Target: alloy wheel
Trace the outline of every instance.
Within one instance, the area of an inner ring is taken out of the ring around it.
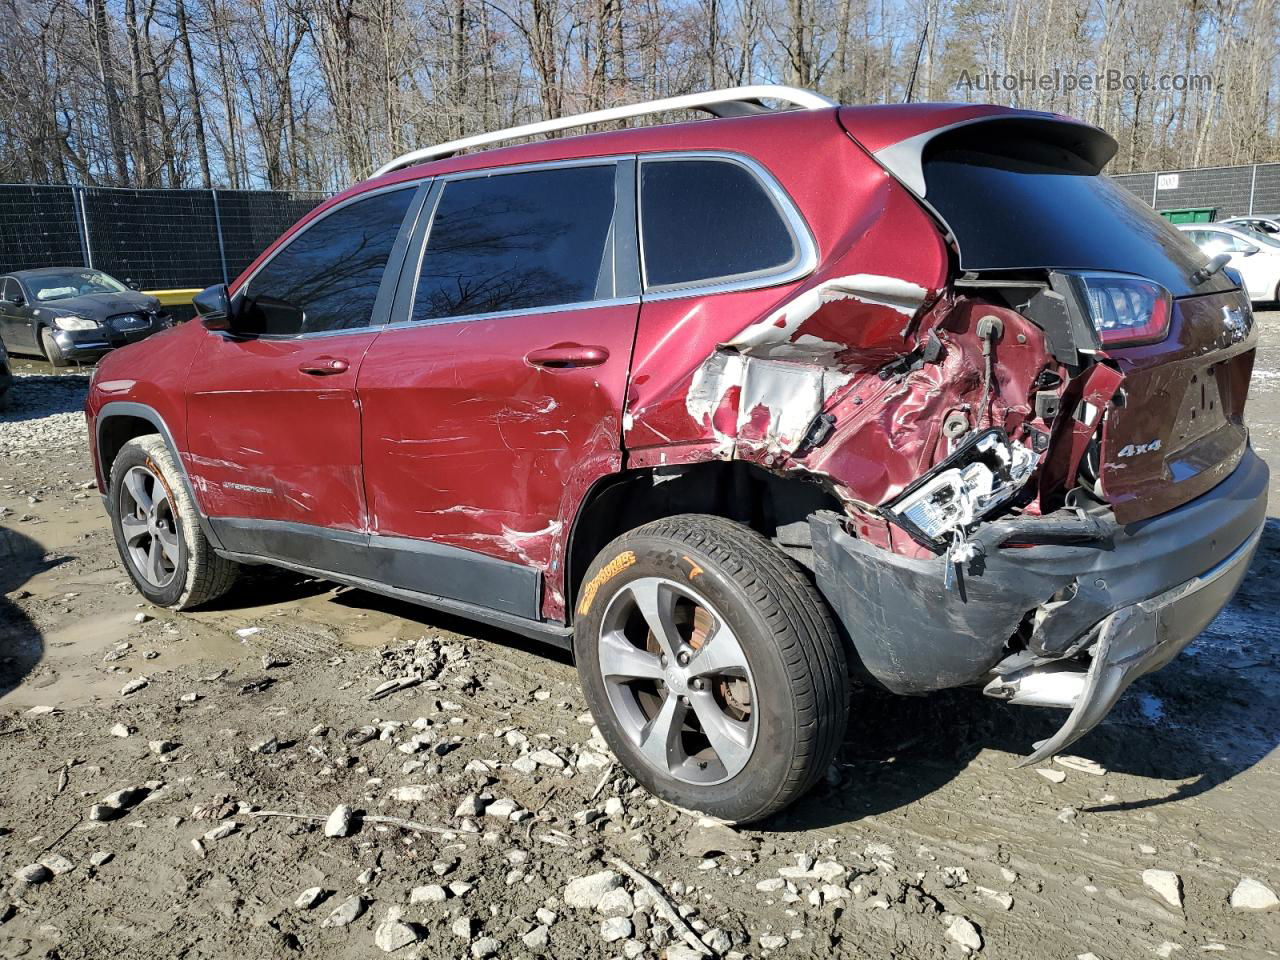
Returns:
[[[730,780],[746,766],[755,748],[758,730],[754,681],[746,654],[730,626],[708,601],[689,586],[661,577],[644,577],[627,583],[613,596],[602,617],[599,636],[599,664],[611,707],[622,729],[647,763],[662,773],[691,784],[710,785]]]
[[[127,554],[134,571],[153,588],[162,589],[172,581],[177,572],[180,554],[177,522],[171,497],[165,484],[156,473],[146,466],[133,466],[126,472],[121,487],[119,514]]]

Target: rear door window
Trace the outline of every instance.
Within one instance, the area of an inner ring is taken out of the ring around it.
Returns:
[[[417,189],[413,186],[376,194],[341,206],[305,227],[252,278],[245,289],[245,307],[251,328],[264,335],[292,335],[365,328],[372,322],[374,307],[395,241]]]
[[[616,164],[555,167],[453,180],[445,183],[432,219],[418,277],[411,317],[416,322],[581,304],[613,297],[611,231],[614,217]]]
[[[799,242],[770,190],[744,165],[728,159],[704,158],[643,159],[640,168],[640,216],[645,287],[647,292],[749,280],[785,272],[800,263]]]

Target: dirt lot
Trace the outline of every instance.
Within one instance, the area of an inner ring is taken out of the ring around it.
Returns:
[[[845,747],[825,786],[765,828],[734,831],[657,803],[615,767],[594,734],[569,661],[512,636],[296,575],[258,572],[211,610],[183,616],[142,605],[121,571],[87,461],[81,405],[87,379],[19,363],[21,376],[0,431],[0,957],[373,957],[391,949],[397,957],[957,957],[975,949],[999,958],[1260,957],[1280,954],[1280,911],[1234,908],[1228,900],[1243,877],[1280,890],[1280,589],[1280,520],[1272,520],[1241,594],[1184,656],[1131,690],[1107,722],[1073,749],[1090,763],[1015,770],[1013,762],[1062,718],[1051,711],[1006,706],[966,691],[909,700],[859,688]],[[1250,408],[1256,447],[1280,463],[1280,312],[1263,316],[1264,343]],[[373,701],[380,683],[405,676],[422,681]]]

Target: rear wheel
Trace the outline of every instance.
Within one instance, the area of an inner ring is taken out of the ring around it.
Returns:
[[[677,805],[740,823],[765,818],[800,797],[827,769],[844,732],[847,718],[847,667],[844,651],[826,604],[800,568],[766,539],[742,525],[715,516],[687,515],[656,521],[623,535],[603,550],[588,571],[579,598],[574,650],[589,705],[607,743],[629,771],[653,793]]]
[[[40,332],[40,340],[45,357],[53,367],[66,367],[71,363],[53,337],[52,331],[45,326]]]
[[[215,599],[232,587],[238,572],[237,564],[216,555],[201,529],[194,505],[182,480],[178,465],[163,440],[156,434],[134,438],[122,447],[112,467],[108,492],[113,532],[123,564],[140,592],[152,603],[180,611]]]

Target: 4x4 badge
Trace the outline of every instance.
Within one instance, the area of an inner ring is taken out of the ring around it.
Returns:
[[[1161,447],[1161,442],[1158,438],[1145,444],[1127,444],[1117,453],[1117,457],[1124,458],[1131,457],[1151,452],[1159,451]]]

